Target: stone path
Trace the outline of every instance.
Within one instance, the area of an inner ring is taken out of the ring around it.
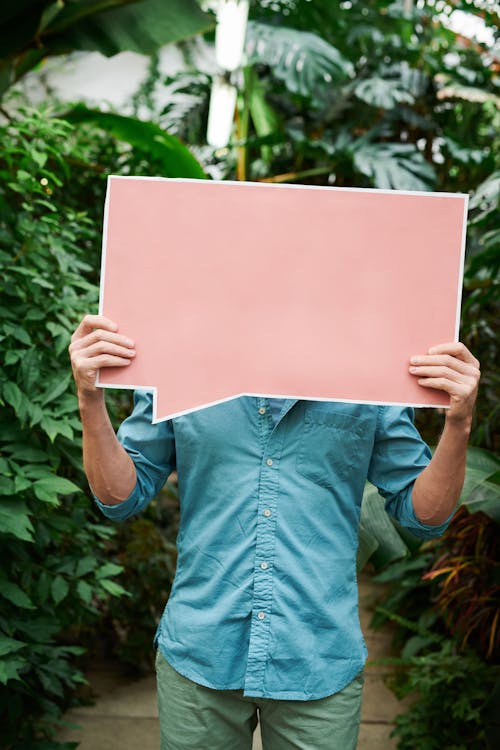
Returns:
[[[71,710],[65,715],[65,720],[76,726],[63,730],[59,735],[58,740],[80,741],[79,750],[159,750],[159,732],[157,715],[155,679],[153,675],[136,680],[125,680],[119,671],[105,664],[89,672],[87,676],[96,696],[95,705]],[[368,628],[374,600],[380,592],[380,585],[375,583],[366,575],[362,574],[359,581],[360,593],[360,620],[369,651],[369,661],[367,665],[363,701],[362,721],[358,750],[395,750],[397,744],[389,737],[394,716],[402,711],[402,706],[383,682],[384,668],[370,664],[370,660],[390,655],[391,634],[389,628],[375,632]],[[262,750],[258,728],[255,734],[253,750]]]

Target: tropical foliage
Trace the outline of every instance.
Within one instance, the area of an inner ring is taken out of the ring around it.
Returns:
[[[416,747],[465,749],[472,746],[480,750],[490,750],[498,745],[500,734],[495,708],[500,691],[498,600],[499,591],[498,576],[499,559],[498,538],[498,524],[482,512],[469,513],[464,505],[459,511],[444,536],[425,545],[417,555],[394,563],[375,578],[389,586],[372,620],[372,627],[379,627],[389,619],[395,626],[395,645],[401,657],[383,661],[396,668],[387,681],[399,698],[409,696],[413,698],[407,710],[397,717],[393,733],[398,739],[398,749],[405,750]],[[442,723],[443,710],[451,720]]]
[[[252,3],[244,70],[234,75],[240,91],[231,144],[215,153],[205,145],[205,131],[212,72],[193,65],[193,42],[182,42],[187,70],[164,80],[155,66],[134,103],[151,106],[151,122],[77,105],[66,111],[22,111],[8,92],[3,102],[0,208],[0,289],[3,297],[0,336],[4,358],[0,392],[0,558],[0,709],[5,748],[34,748],[50,730],[80,680],[81,643],[91,643],[96,621],[105,622],[117,655],[129,663],[144,663],[162,595],[167,596],[175,562],[176,505],[172,496],[159,498],[142,517],[115,530],[99,521],[86,494],[80,459],[81,433],[66,352],[69,336],[81,314],[96,307],[99,242],[106,173],[184,177],[215,177],[351,186],[470,192],[471,196],[461,337],[481,360],[483,373],[473,444],[494,450],[499,448],[497,341],[499,248],[498,205],[500,194],[498,60],[487,46],[461,37],[447,27],[445,20],[455,8],[478,13],[495,34],[495,10],[480,0],[367,0],[262,0]],[[366,488],[361,518],[359,564],[370,563],[396,582],[377,618],[398,621],[403,660],[398,690],[410,692],[420,683],[422,701],[397,724],[401,748],[428,747],[443,712],[435,708],[444,691],[458,727],[469,721],[468,746],[486,747],[488,700],[498,677],[491,666],[498,654],[498,618],[493,604],[498,592],[498,461],[483,450],[471,449],[461,511],[442,541],[423,546],[389,520],[373,488]],[[0,9],[0,94],[49,56],[70,50],[97,49],[109,56],[125,49],[153,53],[160,45],[210,29],[214,21],[192,0],[111,0],[103,2],[9,1]],[[427,410],[420,423],[429,442],[435,442],[443,418]],[[162,111],[155,112],[152,91],[160,84],[172,95]],[[117,394],[109,401],[116,422],[128,407],[128,395]],[[133,595],[136,628],[131,631],[131,601],[124,589]]]
[[[467,750],[472,747],[476,750],[493,750],[497,747],[499,738],[498,725],[495,714],[499,691],[499,670],[487,664],[471,650],[458,654],[451,641],[444,639],[434,651],[410,658],[404,679],[393,682],[394,690],[399,697],[418,696],[408,711],[396,717],[396,725],[392,735],[396,737],[398,750],[412,750],[416,748],[428,750]]]
[[[363,498],[359,534],[358,567],[362,568],[369,561],[376,570],[381,570],[390,563],[413,554],[420,548],[421,543],[389,517],[385,511],[383,500],[372,485],[367,484]],[[493,521],[500,524],[500,461],[492,454],[478,448],[468,448],[466,477],[459,504],[472,514],[480,512]],[[475,524],[468,534],[479,534],[477,544],[482,549],[486,539]],[[498,550],[495,546],[496,553],[491,554],[491,561],[498,560]],[[440,558],[436,569],[442,570]],[[472,621],[468,619],[468,626],[472,628]]]
[[[2,129],[0,212],[0,285],[2,296],[0,333],[3,353],[0,428],[0,534],[1,538],[0,699],[3,747],[19,747],[22,742],[34,742],[36,732],[48,733],[69,691],[84,679],[75,665],[75,657],[84,650],[76,646],[82,633],[98,620],[110,597],[126,593],[113,579],[121,569],[107,560],[106,545],[114,531],[92,519],[89,503],[82,493],[81,436],[75,395],[68,370],[66,349],[72,329],[81,313],[96,304],[93,262],[97,232],[84,210],[76,208],[66,188],[71,176],[67,160],[83,156],[80,147],[71,140],[71,126],[34,112]],[[41,719],[35,734],[34,723],[40,715]]]
[[[76,50],[97,50],[108,57],[126,50],[149,54],[153,53],[163,45],[193,36],[210,28],[214,21],[201,10],[194,0],[76,0],[57,2],[53,0],[5,0],[0,11],[0,36],[2,40],[2,48],[0,54],[0,96],[11,85],[49,56],[62,54]]]

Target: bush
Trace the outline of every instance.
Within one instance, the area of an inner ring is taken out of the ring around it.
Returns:
[[[401,698],[414,692],[418,696],[411,708],[396,718],[392,735],[398,738],[398,750],[470,750],[485,750],[498,746],[489,741],[494,728],[485,720],[487,715],[494,707],[491,697],[494,690],[498,688],[500,674],[498,669],[492,669],[472,651],[459,654],[451,641],[444,641],[439,650],[410,659],[402,684],[393,683],[396,694]]]
[[[500,735],[496,710],[500,688],[500,669],[498,658],[498,523],[480,511],[470,514],[464,505],[458,512],[443,536],[424,544],[414,557],[392,564],[374,579],[390,585],[372,620],[372,626],[378,627],[388,619],[396,624],[394,644],[401,656],[388,662],[397,666],[396,672],[387,681],[399,698],[410,695],[415,699],[407,711],[396,718],[393,734],[398,738],[398,750],[464,750],[470,747],[480,750],[497,747]]]
[[[121,568],[108,560],[107,548],[115,532],[109,526],[99,523],[83,490],[86,485],[81,467],[81,432],[67,352],[71,332],[84,312],[95,308],[97,300],[96,273],[99,245],[100,225],[80,206],[77,170],[86,159],[86,147],[67,123],[49,117],[47,112],[26,112],[0,129],[3,151],[0,163],[0,265],[1,311],[0,338],[4,355],[0,394],[0,603],[0,718],[3,748],[35,747],[37,738],[48,736],[74,688],[84,679],[74,662],[84,649],[75,645],[106,611],[110,598],[125,592],[114,580]],[[101,207],[105,181],[92,180],[92,188]]]

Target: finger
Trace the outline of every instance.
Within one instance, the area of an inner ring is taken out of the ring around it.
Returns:
[[[473,384],[475,383],[475,379],[467,374],[465,374],[444,366],[411,366],[409,369],[410,373],[419,377],[444,378],[459,383],[468,383]]]
[[[109,354],[103,354],[91,359],[85,360],[79,363],[82,370],[96,370],[105,367],[117,367],[131,364],[132,360],[127,358]]]
[[[477,375],[477,368],[471,364],[464,362],[456,357],[449,355],[418,355],[411,357],[410,361],[411,365],[416,365],[420,366],[425,365],[440,366],[444,366],[457,371],[458,372],[469,375]]]
[[[135,357],[136,351],[130,348],[114,344],[107,341],[99,341],[79,351],[77,356],[87,359],[92,359],[102,354],[108,354],[125,358],[131,358]]]
[[[114,331],[118,331],[118,325],[113,321],[103,316],[97,315],[92,315],[88,314],[82,319],[73,336],[79,338],[86,335],[96,328],[101,328],[107,330]]]
[[[70,344],[69,349],[70,353],[74,351],[83,350],[87,348],[91,345],[100,341],[109,342],[122,347],[134,348],[134,342],[128,337],[109,331],[101,329],[96,329],[82,338],[76,339]]]
[[[462,397],[468,395],[469,389],[461,384],[459,384],[446,378],[424,378],[417,381],[420,386],[427,388],[433,388],[447,392],[451,396]]]
[[[462,342],[450,342],[431,347],[428,351],[428,354],[448,354],[456,357],[477,367],[479,367],[479,362],[472,354]]]

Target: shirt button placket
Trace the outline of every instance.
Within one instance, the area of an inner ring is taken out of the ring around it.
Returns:
[[[259,491],[259,506],[255,554],[253,609],[245,686],[245,694],[254,695],[264,695],[264,671],[267,660],[268,638],[272,620],[272,581],[276,526],[276,502],[278,490],[278,478],[279,460],[283,438],[282,431],[278,429],[273,432],[267,443],[262,457]]]

